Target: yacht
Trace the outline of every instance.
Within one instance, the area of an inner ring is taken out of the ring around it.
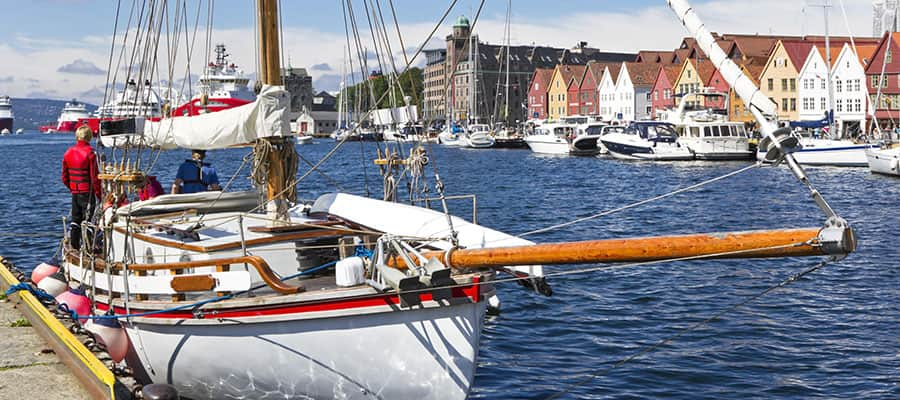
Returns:
[[[12,104],[10,98],[7,96],[0,96],[0,134],[6,135],[13,131],[14,121],[14,114],[12,108]]]
[[[723,116],[716,115],[704,116],[689,116],[675,126],[679,136],[678,141],[692,151],[697,159],[704,160],[744,160],[753,158],[753,153],[750,149],[749,136],[743,123],[727,121]]]
[[[466,146],[472,148],[489,148],[494,146],[495,142],[494,138],[490,134],[490,126],[486,124],[472,124],[468,126],[468,130],[464,139]]]
[[[871,143],[861,143],[847,139],[832,139],[820,137],[817,131],[795,131],[789,134],[794,136],[799,144],[797,150],[793,153],[796,160],[800,165],[819,166],[858,167],[865,167],[869,166],[867,151],[874,151],[879,149],[880,145]],[[764,162],[767,149],[760,147],[757,152],[757,159]]]
[[[624,130],[610,132],[602,136],[600,140],[612,156],[619,159],[636,160],[671,161],[686,160],[692,160],[695,156],[686,146],[682,146],[678,141],[678,136],[674,125],[666,122],[644,121],[636,121],[629,124]]]
[[[585,122],[581,125],[574,125],[567,123],[549,123],[536,127],[533,132],[524,139],[526,143],[534,153],[552,154],[595,155],[601,153],[601,148],[598,144],[601,130],[605,125],[597,123],[589,123]]]
[[[455,147],[464,147],[467,145],[464,138],[465,130],[461,127],[453,123],[448,123],[438,135],[438,143],[446,146]]]
[[[73,133],[79,125],[78,126],[78,121],[90,118],[90,114],[85,104],[74,99],[72,101],[66,103],[55,125],[46,125],[40,127],[40,131],[44,133]]]
[[[868,149],[866,152],[867,161],[871,172],[891,176],[900,177],[900,147],[889,147],[881,149]]]

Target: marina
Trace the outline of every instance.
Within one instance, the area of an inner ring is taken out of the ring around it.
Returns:
[[[513,1],[506,2],[502,46],[480,40],[483,1],[471,18],[452,17],[453,1],[419,47],[408,48],[393,2],[385,19],[383,4],[341,2],[344,26],[338,93],[313,92],[307,69],[293,67],[282,17],[292,7],[275,0],[256,0],[251,49],[256,71],[245,75],[215,36],[212,1],[192,12],[163,2],[139,9],[138,23],[116,10],[107,72],[80,58],[57,71],[107,75],[98,112],[71,125],[66,113],[87,110],[74,100],[63,108],[56,127],[74,128],[74,137],[8,128],[0,142],[10,152],[0,184],[8,193],[0,204],[0,287],[11,334],[0,338],[2,347],[30,351],[29,326],[47,345],[31,357],[11,355],[10,369],[40,376],[66,366],[46,396],[112,399],[202,399],[247,398],[446,399],[543,398],[894,398],[897,394],[895,274],[896,131],[892,119],[877,117],[896,97],[883,80],[893,64],[894,33],[875,26],[870,38],[836,37],[828,29],[830,3],[823,4],[825,36],[739,35],[712,32],[687,0],[668,0],[669,16],[687,34],[676,51],[608,52],[579,41],[572,49],[513,45]],[[201,46],[181,38],[201,29],[204,12],[206,40]],[[12,123],[12,99],[1,97],[0,108]],[[194,79],[192,59],[212,59]],[[317,63],[308,70],[318,77],[331,66]],[[442,42],[436,34],[444,23],[453,27]],[[45,157],[57,168],[34,168]],[[35,127],[31,112],[16,117]],[[425,69],[413,65],[425,53]],[[371,39],[357,28],[366,22]]]

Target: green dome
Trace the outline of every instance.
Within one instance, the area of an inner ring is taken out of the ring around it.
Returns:
[[[469,19],[464,16],[459,16],[455,24],[454,23],[454,27],[469,27],[470,25]]]

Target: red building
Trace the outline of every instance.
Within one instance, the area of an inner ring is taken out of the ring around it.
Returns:
[[[554,69],[550,68],[537,68],[534,72],[530,83],[528,95],[528,119],[544,119],[548,118],[547,112],[548,92]]]
[[[572,65],[572,76],[567,84],[567,93],[566,97],[567,101],[567,115],[571,116],[576,115],[582,115],[581,110],[580,92],[582,80],[586,67],[582,65]]]
[[[580,112],[577,114],[584,115],[599,115],[599,85],[604,69],[610,63],[592,62],[587,63],[580,85],[578,97]]]
[[[651,105],[652,109],[651,118],[657,118],[656,111],[670,109],[675,108],[673,85],[679,74],[681,69],[681,65],[665,65],[658,71],[656,79],[651,90]]]
[[[719,70],[716,68],[705,84],[705,87],[711,89],[713,92],[722,94],[722,96],[708,96],[705,102],[706,107],[721,109],[726,109],[728,96],[730,88],[730,86],[724,78]]]
[[[893,129],[899,126],[894,120],[900,112],[900,54],[894,56],[900,49],[900,32],[886,32],[879,43],[865,71],[866,75],[866,83],[870,99],[870,107],[875,107],[875,117],[882,129]],[[879,99],[876,103],[880,82],[881,94]]]

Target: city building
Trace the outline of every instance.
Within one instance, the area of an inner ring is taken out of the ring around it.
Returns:
[[[290,108],[290,121],[295,122],[304,110],[312,110],[313,93],[312,78],[307,72],[305,68],[294,68],[289,66],[288,68],[283,68],[281,72],[285,87],[291,95]]]
[[[677,79],[682,66],[668,64],[661,67],[658,71],[651,90],[651,103],[652,113],[651,118],[656,118],[658,112],[675,108],[675,98],[673,88],[673,84]]]
[[[613,65],[609,65],[604,68],[603,74],[598,88],[599,102],[599,114],[601,118],[608,121],[616,118],[617,107],[616,106],[616,84],[622,64],[617,64]]]
[[[741,98],[733,88],[729,88],[728,95],[728,116],[730,121],[743,122],[746,124],[752,124],[756,122],[754,117]],[[759,77],[765,65],[765,60],[758,62],[752,61],[740,64],[741,71],[758,87],[760,86]]]
[[[900,32],[885,32],[875,51],[871,57],[871,61],[865,69],[866,79],[865,79],[871,105],[874,109],[874,116],[880,128],[886,130],[898,128],[897,117],[900,113],[900,56],[894,56],[900,49]]]
[[[548,114],[547,106],[548,104],[548,91],[555,68],[537,68],[534,72],[531,80],[528,98],[528,119],[548,119]]]
[[[777,107],[779,120],[786,121],[798,120],[799,115],[797,105],[797,82],[802,66],[814,45],[814,42],[799,40],[779,40],[776,44],[766,65],[760,75],[761,91],[775,103]]]
[[[633,62],[629,63],[622,63],[616,84],[613,104],[616,119],[626,121],[643,120],[650,119],[652,114],[652,104],[651,90],[661,65],[657,63],[644,63]]]
[[[866,82],[865,68],[871,58],[876,46],[870,45],[856,45],[856,51],[846,42],[840,49],[833,65],[831,73],[834,88],[835,106],[835,128],[842,137],[851,137],[865,130],[865,123],[869,109],[868,94]]]
[[[602,52],[581,42],[572,48],[559,48],[531,45],[513,45],[507,50],[506,46],[481,42],[476,34],[471,33],[469,19],[460,16],[453,26],[452,33],[446,37],[446,48],[444,53],[432,53],[430,59],[426,54],[426,69],[435,73],[431,76],[426,72],[424,113],[429,116],[449,115],[456,120],[466,120],[476,115],[483,123],[495,120],[523,121],[534,114],[529,101],[530,93],[533,89],[531,82],[537,68],[555,68],[557,64],[582,66],[591,61],[621,62],[634,60],[636,53],[618,53]],[[452,110],[442,109],[440,97],[445,85],[448,89],[443,102],[451,105]],[[443,78],[437,71],[443,69]],[[509,60],[507,72],[507,53]]]
[[[449,88],[445,86],[447,82],[445,65],[447,49],[435,49],[433,50],[425,50],[426,64],[423,71],[424,77],[423,103],[424,109],[424,118],[427,120],[439,120],[444,119],[448,116],[447,102],[446,100],[449,94]]]
[[[578,65],[558,64],[554,70],[553,74],[550,81],[550,86],[548,90],[548,118],[552,120],[558,120],[560,117],[569,115],[569,88],[572,81],[582,77],[585,69],[584,65]]]
[[[683,64],[681,70],[673,84],[673,88],[675,92],[674,106],[678,107],[682,101],[687,101],[685,108],[689,109],[694,108],[706,107],[705,96],[696,96],[691,94],[706,92],[706,84],[715,72],[715,68],[711,61],[701,58],[687,58]]]

